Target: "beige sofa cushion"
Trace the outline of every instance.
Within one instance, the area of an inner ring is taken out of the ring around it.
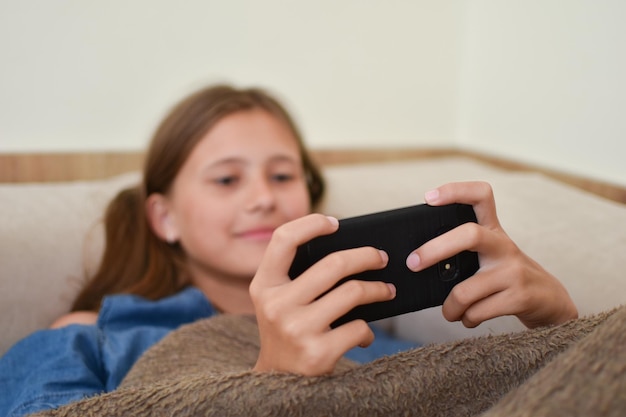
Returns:
[[[626,297],[626,283],[620,275],[622,254],[626,251],[626,206],[610,202],[537,175],[502,171],[468,159],[458,158],[444,158],[436,160],[337,166],[326,168],[329,189],[322,211],[341,217],[421,203],[424,191],[446,182],[464,180],[487,180],[494,186],[500,217],[504,227],[520,247],[563,281],[583,314],[603,311],[623,303]],[[67,311],[82,282],[85,268],[92,269],[97,263],[102,245],[102,232],[98,222],[109,199],[120,189],[138,181],[137,172],[100,181],[48,184],[0,185],[0,340],[0,355],[20,338],[37,329],[46,327],[56,318]],[[520,329],[521,325],[515,318],[507,317],[492,320],[474,329],[466,329],[457,323],[445,322],[438,307],[394,318],[387,321],[400,335],[426,343],[454,339],[466,336]]]
[[[4,353],[16,341],[37,329],[44,328],[61,315],[67,312],[84,279],[86,268],[91,269],[97,264],[102,247],[102,229],[99,223],[107,203],[119,189],[138,181],[139,175],[135,173],[100,181],[40,184],[0,184],[0,335],[0,354]]]

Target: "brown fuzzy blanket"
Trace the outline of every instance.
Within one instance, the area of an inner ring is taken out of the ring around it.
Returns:
[[[194,323],[177,330],[147,352],[136,364],[118,390],[71,404],[56,410],[36,414],[40,416],[223,416],[407,416],[622,416],[626,415],[626,306],[609,312],[572,321],[560,326],[548,327],[511,334],[468,339],[452,343],[428,346],[386,357],[365,365],[343,361],[333,375],[313,377],[274,373],[255,373],[249,370],[255,362],[259,346],[256,324],[251,317],[221,316]]]

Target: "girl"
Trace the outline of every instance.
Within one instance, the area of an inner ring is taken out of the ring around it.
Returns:
[[[21,415],[65,404],[83,397],[115,389],[140,355],[165,335],[180,325],[216,314],[256,314],[262,347],[254,370],[318,375],[331,372],[342,355],[362,362],[412,346],[393,339],[357,320],[333,329],[328,325],[357,305],[393,299],[396,289],[389,283],[349,281],[327,293],[341,278],[365,270],[384,268],[388,258],[384,252],[368,247],[332,253],[293,281],[286,275],[297,247],[312,238],[337,231],[337,219],[311,213],[323,195],[324,183],[317,167],[313,163],[290,116],[277,101],[261,90],[214,86],[199,91],[179,103],[158,127],[148,151],[141,186],[120,192],[106,212],[106,247],[100,268],[77,297],[71,313],[57,320],[50,330],[39,331],[19,342],[0,360],[0,384],[4,387],[0,410],[5,415]],[[529,327],[563,322],[577,316],[576,308],[561,283],[520,251],[499,226],[490,186],[483,183],[447,184],[426,194],[427,204],[472,203],[480,223],[461,226],[416,249],[407,259],[407,266],[416,272],[465,249],[479,252],[481,268],[475,276],[456,286],[446,301],[442,310],[447,320],[461,320],[468,327],[500,315],[516,315]]]

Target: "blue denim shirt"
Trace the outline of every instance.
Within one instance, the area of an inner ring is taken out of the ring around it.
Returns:
[[[202,292],[195,288],[188,288],[175,295],[154,301],[131,295],[118,295],[105,298],[96,325],[72,325],[58,329],[37,331],[14,345],[0,360],[0,416],[21,416],[43,410],[50,409],[87,397],[116,389],[124,377],[143,352],[163,338],[166,334],[180,326],[217,313]],[[399,341],[375,328],[376,340],[369,348],[355,348],[347,353],[346,357],[361,363],[416,346],[413,342]]]

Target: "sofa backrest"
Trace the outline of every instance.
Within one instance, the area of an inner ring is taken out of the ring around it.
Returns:
[[[425,191],[449,181],[484,180],[493,184],[501,224],[518,246],[564,282],[582,314],[598,312],[626,302],[626,281],[622,273],[622,257],[626,250],[626,206],[606,200],[562,184],[538,174],[504,171],[469,159],[455,157],[427,160],[328,166],[325,170],[329,190],[320,210],[339,218],[421,203]],[[46,328],[56,318],[67,312],[88,271],[92,271],[98,263],[102,248],[102,226],[100,222],[106,203],[121,189],[139,182],[139,173],[130,173],[104,180],[39,184],[0,184],[0,355],[17,340],[38,329]],[[466,329],[458,323],[447,323],[438,307],[397,317],[387,322],[399,335],[425,343],[443,341],[462,337],[519,330],[523,327],[514,317],[503,317],[486,322],[476,329]]]

